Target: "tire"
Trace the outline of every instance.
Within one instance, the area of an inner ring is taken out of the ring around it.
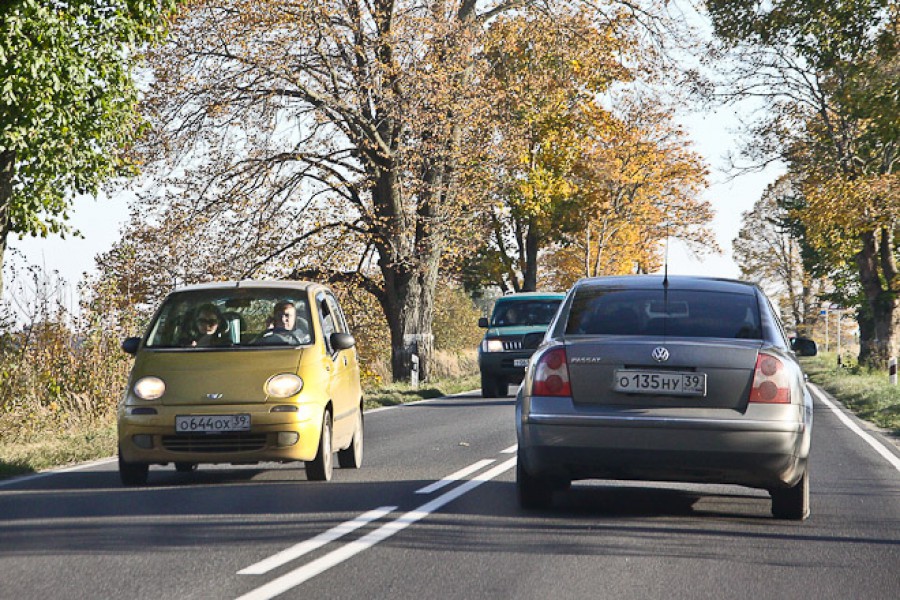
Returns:
[[[540,478],[534,477],[527,473],[520,460],[518,461],[516,471],[516,483],[517,495],[520,507],[527,510],[540,509],[546,509],[552,507],[552,498],[553,490],[549,483]]]
[[[187,462],[175,462],[175,468],[177,472],[182,473],[190,473],[197,470],[197,463]]]
[[[127,462],[122,458],[121,449],[119,449],[118,456],[118,466],[121,483],[126,486],[141,486],[147,483],[148,477],[149,465],[145,463],[139,463]]]
[[[489,373],[481,373],[481,389],[483,398],[491,398],[498,397],[500,392],[497,385],[497,379]]]
[[[345,449],[338,451],[338,463],[341,468],[348,469],[358,469],[362,466],[363,456],[364,428],[364,418],[361,406],[358,412],[356,427],[350,445]]]
[[[503,398],[508,397],[509,393],[509,383],[504,376],[497,376],[494,381],[495,388],[496,392],[496,396]]]
[[[311,461],[306,461],[305,466],[308,480],[315,481],[330,481],[332,477],[334,452],[333,449],[332,422],[331,413],[326,410],[323,416],[323,420],[318,448],[316,457]]]
[[[806,519],[810,513],[809,488],[808,469],[793,487],[784,489],[774,489],[770,491],[772,502],[771,510],[774,517],[778,519],[801,521]]]

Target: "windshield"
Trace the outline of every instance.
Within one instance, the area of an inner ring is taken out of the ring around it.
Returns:
[[[578,290],[572,304],[566,328],[566,334],[667,335],[676,336],[762,339],[759,311],[755,295],[697,291],[632,290],[584,287]]]
[[[553,318],[562,299],[554,299],[534,300],[499,301],[495,306],[490,325],[494,327],[503,326],[509,326],[548,325]]]
[[[243,288],[230,289],[181,292],[170,295],[151,324],[146,346],[150,348],[214,348],[231,347],[292,346],[312,343],[312,333],[309,306],[305,292],[298,290]]]

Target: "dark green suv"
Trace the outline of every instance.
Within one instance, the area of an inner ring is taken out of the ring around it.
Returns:
[[[500,298],[496,301],[490,320],[483,317],[479,320],[479,327],[488,328],[479,349],[479,360],[482,393],[483,397],[501,397],[508,395],[508,386],[512,383],[519,383],[523,378],[528,361],[534,349],[534,344],[522,344],[526,335],[545,333],[559,306],[564,297],[561,293],[528,292],[508,295]]]

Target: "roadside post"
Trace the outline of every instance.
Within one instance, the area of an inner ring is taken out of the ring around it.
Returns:
[[[418,389],[419,385],[419,357],[416,353],[411,355],[410,382],[411,386],[415,389]]]
[[[891,385],[898,385],[897,364],[897,357],[890,357],[888,365],[889,367],[889,380]]]

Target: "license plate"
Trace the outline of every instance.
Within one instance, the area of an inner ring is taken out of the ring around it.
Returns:
[[[175,416],[175,425],[176,433],[182,434],[189,433],[212,433],[235,432],[242,432],[250,430],[250,414],[235,414],[231,415],[211,415]]]
[[[525,367],[528,365],[529,359],[525,359],[524,358],[520,359],[514,359],[513,363],[514,367]]]
[[[615,375],[615,382],[614,389],[618,392],[640,394],[694,396],[706,396],[706,374],[690,372],[669,372],[634,370],[616,370]]]

